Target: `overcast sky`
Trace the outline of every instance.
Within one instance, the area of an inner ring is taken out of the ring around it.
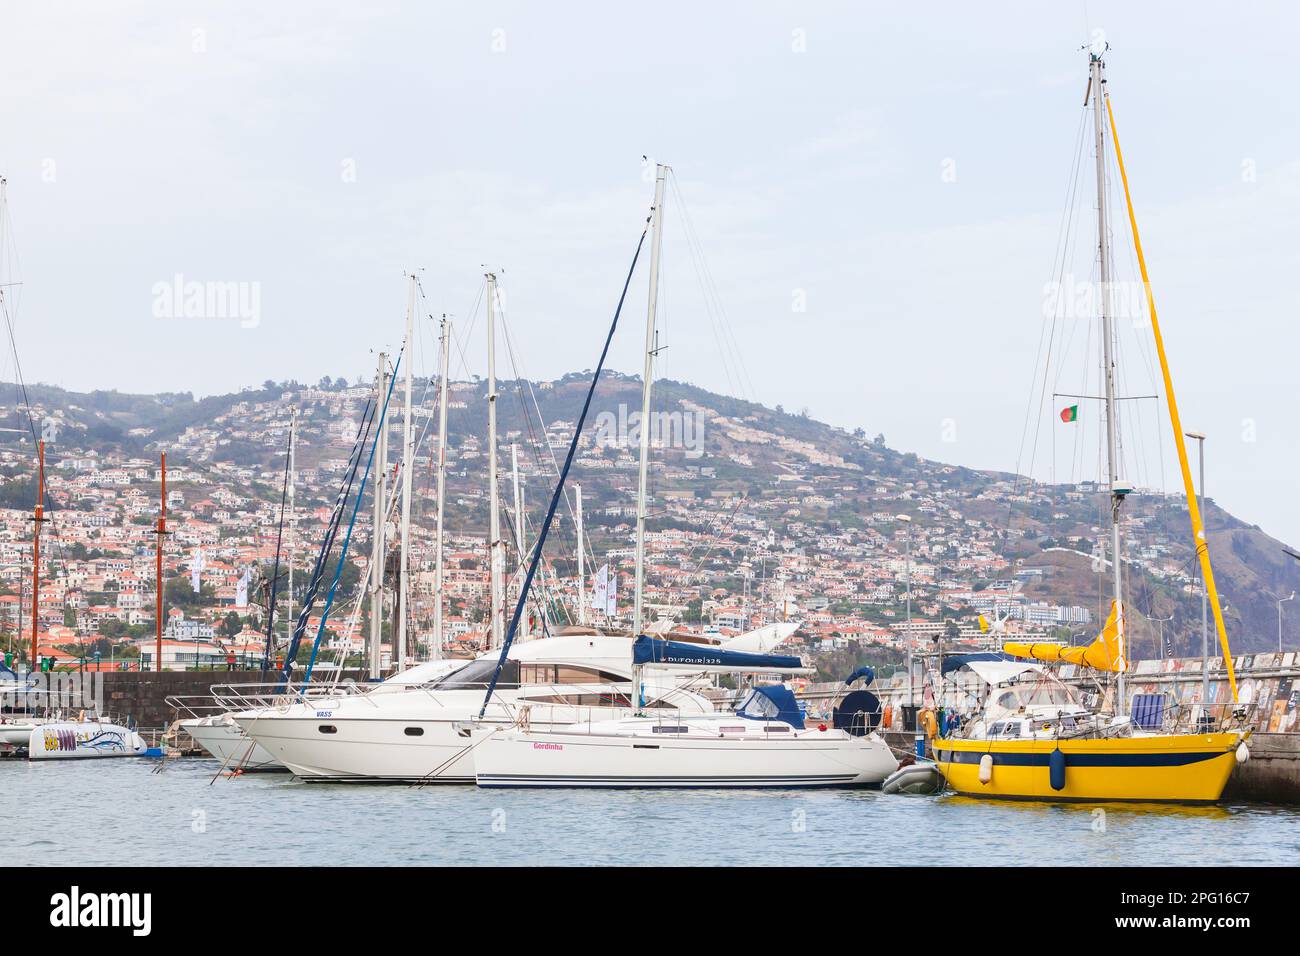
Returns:
[[[666,205],[662,374],[884,435],[892,446],[968,466],[1015,469],[1041,334],[1081,120],[1091,30],[1102,29],[1112,46],[1108,75],[1186,426],[1209,433],[1209,491],[1238,515],[1300,545],[1295,381],[1300,170],[1295,14],[1284,4],[1054,4],[716,3],[598,4],[6,3],[0,16],[0,59],[5,105],[0,152],[19,262],[17,340],[27,379],[82,389],[226,391],[265,380],[369,373],[376,350],[400,344],[407,269],[422,269],[422,309],[469,325],[485,264],[500,269],[521,373],[547,378],[592,366],[652,193],[641,156],[672,164],[678,186]],[[237,282],[257,297],[255,317],[159,317],[159,287],[184,281]],[[1064,433],[1049,395],[1034,458],[1037,477],[1094,477],[1097,449],[1079,455],[1097,411],[1085,400],[1078,430]],[[641,273],[611,363],[638,373],[645,307]],[[1083,176],[1074,271],[1090,269],[1091,180]],[[688,213],[722,310],[709,309],[683,227]],[[1166,424],[1164,451],[1135,470],[1155,485],[1176,488]],[[1142,345],[1135,346],[1133,394],[1154,393]],[[481,308],[464,369],[483,372]],[[415,367],[431,368],[431,320]]]

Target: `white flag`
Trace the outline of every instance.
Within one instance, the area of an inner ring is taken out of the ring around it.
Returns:
[[[616,610],[618,583],[617,572],[609,573],[607,592],[607,602],[604,610],[607,616],[613,618],[616,614]]]
[[[199,593],[201,589],[201,574],[204,564],[203,551],[199,548],[191,562],[191,572],[190,581],[192,589],[195,593]]]
[[[237,584],[236,606],[245,607],[248,605],[248,591],[251,578],[251,569],[246,568],[243,573]]]
[[[609,567],[606,563],[595,573],[590,605],[593,609],[607,614],[609,581]]]

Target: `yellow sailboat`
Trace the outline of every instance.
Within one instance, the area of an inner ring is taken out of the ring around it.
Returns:
[[[1038,643],[1006,643],[1003,656],[974,655],[965,663],[992,687],[982,715],[933,743],[935,759],[951,788],[965,795],[1011,799],[1211,802],[1219,799],[1235,765],[1248,757],[1245,742],[1251,732],[1238,698],[1233,664],[1187,454],[1184,437],[1117,134],[1113,109],[1105,86],[1103,49],[1090,53],[1089,97],[1093,105],[1098,195],[1098,215],[1108,470],[1111,507],[1113,602],[1105,627],[1091,644],[1078,647]],[[1106,235],[1105,149],[1107,128],[1115,152],[1165,390],[1198,561],[1221,646],[1234,707],[1214,721],[1202,717],[1196,729],[1166,728],[1164,718],[1136,720],[1124,712],[1124,675],[1128,668],[1120,553],[1120,509],[1130,489],[1117,476],[1118,453],[1115,420],[1115,366],[1112,351],[1111,317],[1105,300],[1110,280]],[[1118,713],[1108,713],[1104,702],[1088,708],[1043,665],[1068,662],[1117,675]]]

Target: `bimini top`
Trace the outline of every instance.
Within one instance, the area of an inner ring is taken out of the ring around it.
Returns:
[[[761,654],[726,650],[725,648],[662,640],[643,635],[634,640],[632,651],[632,664],[690,668],[696,670],[716,671],[801,673],[810,672],[798,657],[768,654]]]
[[[963,667],[968,668],[988,684],[993,685],[1004,683],[1026,672],[1042,672],[1043,668],[1038,664],[1015,660],[1004,654],[988,652],[944,657],[940,671],[944,675]]]
[[[762,720],[778,720],[789,724],[797,729],[805,729],[805,724],[794,694],[789,688],[779,685],[762,685],[751,688],[736,711],[737,716],[747,719]]]

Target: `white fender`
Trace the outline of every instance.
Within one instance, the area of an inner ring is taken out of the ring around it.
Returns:
[[[993,765],[992,754],[985,753],[980,760],[979,765],[978,778],[981,784],[988,784],[991,780]]]
[[[1250,756],[1249,750],[1244,740],[1236,749],[1235,753],[1236,761],[1239,765],[1245,764]]]

